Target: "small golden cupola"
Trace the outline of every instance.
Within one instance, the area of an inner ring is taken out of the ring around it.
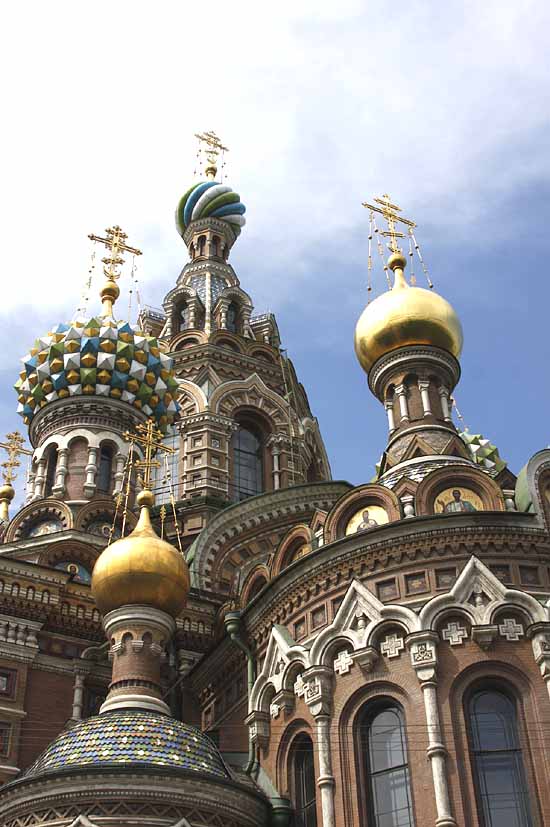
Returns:
[[[390,256],[385,267],[390,282],[389,272],[393,273],[393,284],[389,283],[389,290],[368,304],[357,322],[355,333],[355,348],[358,360],[365,371],[369,372],[377,360],[396,349],[416,345],[430,345],[448,352],[458,359],[462,350],[463,340],[462,326],[456,312],[446,300],[432,290],[410,285],[405,278],[406,257],[398,246],[398,239],[405,236],[396,229],[397,222],[401,222],[409,228],[411,241],[411,253],[413,244],[418,249],[413,233],[415,224],[398,215],[399,208],[391,203],[388,196],[375,200],[381,207],[365,204],[371,211],[371,230],[369,238],[371,243],[373,234],[389,237]],[[381,213],[388,223],[388,231],[380,231],[372,224],[374,211]],[[372,260],[369,252],[369,267]],[[378,248],[382,254],[381,242]]]
[[[155,463],[153,456],[154,450],[162,448],[162,433],[155,428],[150,418],[145,425],[138,426],[137,434],[128,436],[143,446],[145,459],[135,464],[145,469],[144,487],[135,500],[140,508],[140,517],[134,530],[128,535],[106,547],[96,562],[93,572],[91,587],[95,602],[103,616],[124,606],[148,606],[162,611],[174,618],[178,616],[185,604],[190,585],[188,566],[182,553],[157,535],[151,523],[150,510],[154,503],[154,495],[150,488],[150,469]]]

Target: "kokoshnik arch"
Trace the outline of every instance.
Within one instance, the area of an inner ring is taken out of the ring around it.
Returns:
[[[124,256],[139,254],[118,226],[93,239],[107,247],[101,311],[54,327],[32,344],[16,387],[32,450],[10,433],[0,505],[0,822],[7,827],[120,827],[127,824],[146,827],[421,827],[541,827],[550,821],[547,756],[550,709],[550,450],[537,452],[516,477],[487,438],[457,429],[451,416],[463,336],[459,315],[443,297],[407,277],[406,243],[417,249],[414,226],[386,196],[368,205],[372,235],[389,240],[388,289],[364,308],[355,332],[355,351],[388,420],[388,440],[374,478],[358,486],[333,480],[319,428],[271,314],[257,314],[228,259],[246,221],[240,194],[216,176],[224,148],[215,133],[204,133],[205,177],[189,187],[176,208],[176,224],[190,257],[158,309],[144,307],[135,326],[114,316]],[[10,516],[15,469],[23,453],[31,454],[26,503]],[[380,213],[388,228],[372,227]]]

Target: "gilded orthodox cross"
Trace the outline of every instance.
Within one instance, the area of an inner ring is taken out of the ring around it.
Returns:
[[[19,468],[21,464],[18,458],[22,455],[32,456],[32,451],[22,447],[25,441],[21,434],[17,430],[6,435],[6,442],[0,442],[0,447],[6,450],[8,454],[8,459],[0,465],[4,479],[5,485],[11,485],[18,473],[15,469]]]
[[[135,466],[143,471],[143,474],[138,477],[143,489],[151,490],[151,469],[160,467],[160,462],[154,458],[157,451],[161,451],[167,454],[171,454],[175,453],[176,449],[170,447],[162,442],[163,434],[155,425],[154,421],[150,418],[143,424],[138,424],[134,432],[124,432],[124,438],[131,443],[139,445],[143,448],[144,458],[135,462]]]
[[[216,175],[218,167],[217,166],[218,156],[229,150],[221,142],[220,138],[212,131],[200,133],[194,133],[199,142],[199,151],[204,148],[208,164],[205,170],[206,176],[213,179]]]
[[[388,230],[380,233],[385,237],[390,239],[389,248],[392,253],[399,252],[398,239],[402,239],[406,237],[404,233],[398,231],[397,224],[403,224],[411,230],[417,227],[415,223],[399,215],[401,211],[400,207],[392,203],[388,194],[384,194],[381,198],[374,198],[375,204],[363,202],[363,206],[371,211],[382,215],[388,226]]]
[[[142,255],[141,251],[126,244],[127,236],[117,224],[114,227],[106,229],[106,238],[101,237],[94,234],[88,236],[92,241],[102,243],[108,250],[110,254],[102,259],[104,265],[104,275],[110,280],[117,280],[120,276],[119,268],[125,262],[120,253],[129,252],[133,255]]]

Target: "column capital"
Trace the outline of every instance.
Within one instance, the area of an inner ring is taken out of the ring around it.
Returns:
[[[323,666],[313,666],[302,673],[302,679],[305,686],[305,690],[304,699],[312,714],[316,719],[325,717],[328,718],[332,711],[332,704],[334,681],[334,672],[331,668]]]
[[[411,663],[423,688],[427,684],[431,684],[435,685],[437,681],[437,645],[439,641],[439,635],[435,632],[431,630],[427,630],[413,633],[407,637],[406,644],[410,654],[411,659]]]

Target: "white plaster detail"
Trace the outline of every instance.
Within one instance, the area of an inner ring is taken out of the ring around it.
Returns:
[[[278,718],[281,710],[279,705],[273,702],[270,706],[270,714],[271,718],[275,719]]]
[[[334,670],[337,674],[341,675],[348,674],[353,664],[353,660],[348,651],[344,650],[339,653],[338,657],[334,661]]]
[[[518,641],[524,634],[524,630],[522,625],[518,623],[512,618],[505,618],[499,626],[500,635],[504,637],[509,641]]]
[[[301,673],[297,678],[294,684],[294,692],[297,697],[304,697],[306,690],[306,685],[303,680]]]
[[[404,650],[405,646],[403,638],[394,633],[395,634],[388,635],[381,644],[381,651],[388,659],[399,657],[400,653]]]
[[[447,623],[449,624],[442,630],[442,635],[443,639],[449,642],[451,646],[461,645],[468,636],[467,629],[455,621]]]

